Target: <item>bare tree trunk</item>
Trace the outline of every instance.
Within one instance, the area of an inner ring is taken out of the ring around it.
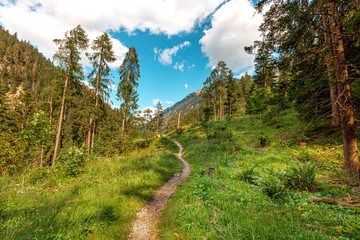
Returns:
[[[94,120],[91,118],[90,119],[88,137],[88,152],[89,154],[93,152],[92,151],[94,143],[93,144],[94,138],[96,125],[96,121],[92,121]],[[98,93],[99,85],[102,74],[102,68],[101,61],[102,63],[102,58],[100,59],[99,72],[97,78],[96,86],[95,91],[95,109],[97,109],[98,103]]]
[[[216,104],[214,99],[214,111],[213,109],[214,113],[214,121],[218,120],[217,119],[216,112]]]
[[[56,138],[54,153],[53,157],[52,166],[55,166],[55,161],[57,157],[60,141],[61,132],[62,128],[63,119],[65,103],[66,93],[69,80],[71,64],[72,62],[72,58],[70,57],[68,66],[67,73],[65,81],[63,95],[60,113],[58,125],[58,128]]]
[[[87,149],[89,155],[91,151],[91,138],[92,132],[91,132],[92,130],[93,120],[91,116],[89,123],[89,127],[87,141]]]
[[[43,165],[43,161],[44,151],[44,146],[42,146],[41,149],[40,162],[40,167],[44,166]]]
[[[127,104],[125,101],[124,106],[123,118],[122,123],[122,153],[124,150],[125,134],[126,120],[126,118]]]
[[[90,153],[92,154],[93,153],[94,139],[95,134],[96,124],[94,123],[96,123],[94,120],[93,124],[92,135],[91,144],[91,148],[89,149],[91,149]]]
[[[49,105],[50,103],[50,107],[49,122],[51,126],[52,120],[53,107],[52,102],[53,100],[51,96],[50,100]]]
[[[337,127],[341,126],[340,125],[340,115],[338,105],[337,107],[338,92],[335,73],[334,58],[334,52],[332,48],[332,41],[330,33],[331,33],[330,25],[329,21],[329,17],[325,10],[322,10],[322,20],[324,31],[325,46],[326,52],[326,57],[325,59],[327,67],[329,82],[330,91],[331,107],[332,115],[331,113],[332,121],[332,126]]]
[[[177,125],[177,129],[181,128],[180,127],[180,118],[181,116],[179,111],[178,116]]]
[[[360,165],[359,160],[357,143],[353,112],[353,108],[351,100],[351,94],[350,90],[348,72],[344,49],[343,38],[340,19],[337,6],[335,2],[327,4],[328,8],[329,20],[331,28],[332,46],[334,53],[334,59],[336,68],[335,70],[335,74],[338,84],[337,83],[338,91],[338,97],[337,101],[340,111],[340,118],[343,137],[344,159],[344,164],[345,170],[357,173],[359,174]]]
[[[156,131],[158,135],[159,132],[159,114],[157,117],[157,130]]]
[[[222,99],[222,95],[220,92],[220,99],[219,114],[219,119],[220,121],[223,120],[223,106]]]

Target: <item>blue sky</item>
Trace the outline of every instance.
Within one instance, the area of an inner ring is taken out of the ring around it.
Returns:
[[[80,24],[87,32],[90,39],[94,39],[104,32],[108,32],[112,38],[114,49],[117,59],[115,63],[111,64],[115,85],[111,95],[113,107],[119,106],[120,102],[115,99],[116,90],[119,79],[117,71],[127,51],[131,46],[135,46],[139,56],[140,70],[141,75],[138,88],[140,109],[147,107],[155,107],[156,101],[161,100],[163,107],[168,107],[183,98],[188,94],[201,88],[212,67],[220,60],[224,60],[237,76],[247,72],[253,72],[253,57],[245,53],[243,48],[259,38],[259,33],[257,29],[262,20],[261,15],[255,15],[252,2],[248,0],[143,0],[103,0],[100,5],[98,1],[84,0],[0,0],[0,24],[12,33],[17,32],[20,38],[31,42],[47,57],[51,59],[57,48],[51,39],[63,37],[65,32]],[[84,59],[83,64],[87,70],[89,67],[89,62]]]

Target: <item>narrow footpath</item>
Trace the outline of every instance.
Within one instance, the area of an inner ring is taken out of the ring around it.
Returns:
[[[153,200],[146,204],[137,214],[137,219],[133,222],[132,226],[132,230],[126,239],[131,240],[154,240],[158,238],[158,224],[160,220],[160,216],[162,212],[165,208],[169,200],[171,195],[176,191],[177,186],[187,178],[190,172],[190,164],[182,158],[183,147],[180,142],[170,139],[178,145],[179,149],[178,157],[184,165],[184,167],[181,174],[176,174],[160,188],[154,197]]]

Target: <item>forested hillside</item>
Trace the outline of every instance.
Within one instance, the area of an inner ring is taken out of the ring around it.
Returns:
[[[136,82],[128,83],[126,78],[122,85],[124,90],[118,93],[118,98],[134,105],[125,109],[111,109],[108,98],[109,86],[114,82],[109,77],[109,70],[108,63],[115,60],[110,40],[106,34],[96,39],[92,44],[93,54],[88,56],[94,68],[87,77],[84,73],[80,61],[80,46],[72,46],[73,52],[67,49],[67,41],[74,36],[74,31],[81,31],[79,27],[66,33],[65,38],[55,41],[59,46],[59,51],[54,57],[56,63],[46,58],[28,42],[18,40],[16,34],[12,35],[2,28],[0,30],[0,89],[0,169],[2,173],[18,171],[36,165],[54,165],[58,154],[67,154],[68,149],[75,147],[91,153],[112,155],[124,151],[126,147],[131,148],[132,142],[125,146],[125,140],[141,135],[140,127],[150,121],[150,119],[135,119],[132,115],[137,108]],[[127,76],[129,67],[125,61],[122,67],[122,74]],[[83,48],[89,46],[85,31],[83,37]],[[69,65],[67,57],[71,57],[73,62]],[[91,85],[84,84],[88,78]]]

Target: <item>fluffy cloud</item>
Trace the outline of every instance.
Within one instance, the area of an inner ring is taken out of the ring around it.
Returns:
[[[11,0],[2,0],[0,6],[0,21],[2,25],[12,33],[17,32],[20,39],[29,40],[39,48],[39,50],[47,57],[51,59],[57,48],[52,40],[56,38],[62,38],[65,32],[80,24],[85,28],[92,39],[106,31],[124,29],[130,33],[137,29],[144,31],[147,30],[154,34],[163,33],[170,36],[183,32],[190,32],[197,23],[202,21],[220,5],[226,0],[173,0],[169,1],[159,0],[134,0],[130,1],[124,0],[104,0],[100,3],[94,0],[19,0],[15,1]],[[117,58],[117,62],[112,64],[113,67],[118,67],[121,63],[126,52],[127,48],[117,40],[113,39],[114,48]]]
[[[158,99],[153,99],[152,101],[154,105],[158,104],[160,101],[160,103],[162,102]]]
[[[177,62],[174,67],[174,69],[181,70],[179,71],[184,71],[184,62],[180,63]]]
[[[259,39],[260,34],[257,30],[263,19],[261,15],[255,14],[255,11],[251,1],[247,0],[231,0],[220,7],[213,15],[211,21],[212,27],[204,31],[204,35],[200,41],[202,51],[209,57],[209,66],[215,66],[219,60],[224,60],[234,72],[239,72],[250,69],[253,66],[254,56],[248,54],[244,52],[244,47],[252,45],[255,40]]]
[[[172,60],[173,56],[177,56],[176,55],[179,50],[184,48],[190,46],[190,42],[188,41],[186,41],[182,43],[171,48],[161,49],[154,48],[156,49],[154,49],[155,57],[155,58],[157,57],[160,63],[161,63],[164,65],[168,65],[172,64]]]

